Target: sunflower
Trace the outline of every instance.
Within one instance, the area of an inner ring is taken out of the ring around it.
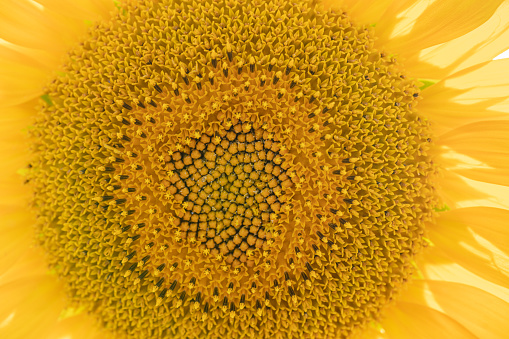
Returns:
[[[508,334],[509,295],[507,185],[509,62],[492,59],[509,47],[509,2],[505,1],[299,0],[289,2],[282,0],[138,0],[117,1],[3,0],[0,18],[1,119],[3,156],[0,285],[0,335],[5,338],[502,338]]]

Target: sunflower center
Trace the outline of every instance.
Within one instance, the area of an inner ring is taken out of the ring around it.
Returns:
[[[188,146],[184,146],[181,151],[172,152],[168,159],[169,180],[164,183],[168,191],[178,201],[182,203],[183,209],[178,217],[181,237],[191,242],[200,241],[202,250],[209,251],[213,256],[222,255],[228,263],[234,263],[235,267],[241,262],[245,263],[253,254],[255,249],[261,249],[266,241],[266,232],[265,225],[273,225],[282,204],[276,192],[281,191],[281,183],[285,181],[290,182],[285,170],[280,167],[283,158],[279,155],[280,143],[263,138],[263,129],[252,130],[251,124],[240,122],[213,135],[202,134],[199,139],[191,138]],[[247,265],[253,266],[254,262],[251,257]]]
[[[415,110],[420,92],[395,60],[375,48],[371,30],[353,24],[345,13],[320,10],[314,1],[151,1],[129,1],[110,21],[98,24],[71,54],[59,75],[49,84],[32,132],[34,156],[30,168],[39,243],[47,250],[50,266],[65,281],[70,302],[94,314],[104,327],[121,337],[146,338],[260,337],[264,338],[311,337],[315,338],[350,337],[372,322],[413,273],[413,260],[424,245],[425,224],[430,221],[435,203],[429,125]]]

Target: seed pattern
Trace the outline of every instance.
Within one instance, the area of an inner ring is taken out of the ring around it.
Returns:
[[[128,1],[114,18],[95,27],[70,56],[59,77],[47,86],[47,97],[32,129],[34,154],[29,171],[33,189],[39,242],[47,251],[52,269],[66,281],[70,301],[94,313],[104,326],[120,337],[138,338],[295,337],[312,338],[348,337],[376,318],[412,273],[412,260],[424,245],[425,224],[432,219],[432,207],[436,205],[433,181],[435,166],[430,155],[431,139],[428,123],[415,112],[420,93],[413,82],[406,79],[396,61],[375,49],[370,30],[351,24],[346,13],[321,10],[313,1]]]

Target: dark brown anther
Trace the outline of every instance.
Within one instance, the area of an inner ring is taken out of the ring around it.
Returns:
[[[311,95],[310,100],[309,98],[309,103],[312,103],[316,98],[313,96],[315,95]]]
[[[209,81],[211,84],[212,85],[214,85],[214,79],[215,78],[211,77],[210,76]]]
[[[260,80],[260,85],[261,87],[264,86],[264,85],[266,81],[264,80]]]
[[[343,199],[343,201],[349,204],[353,204],[353,200],[351,199]]]
[[[145,138],[148,136],[143,132],[140,134],[140,137]]]
[[[166,288],[165,288],[160,292],[159,297],[160,298],[165,298],[166,294],[168,289]]]
[[[127,175],[120,175],[120,179],[123,180],[127,179],[130,177]]]
[[[131,215],[135,213],[137,211],[133,210],[129,210],[128,213],[128,215]]]
[[[295,96],[294,101],[295,102],[296,102],[301,98],[299,96]]]
[[[291,89],[295,87],[296,86],[296,82],[294,81],[293,80],[290,84],[290,87]]]
[[[348,175],[347,180],[355,180],[355,176],[349,176]]]
[[[172,112],[171,106],[170,108],[169,106],[165,109],[169,112]]]
[[[319,231],[316,232],[317,234],[321,241],[323,239],[324,235]]]
[[[342,174],[341,173],[341,170],[335,170],[334,169],[333,174],[338,175]]]
[[[196,302],[200,303],[201,299],[201,292],[198,292],[196,296],[195,301]]]
[[[131,138],[127,137],[129,136],[124,135],[123,134],[122,139],[128,142],[132,141],[131,140]]]
[[[131,241],[134,242],[140,238],[140,235],[136,235],[132,237],[129,237],[133,240]]]
[[[136,225],[139,227],[137,228],[141,228],[145,227],[145,223],[140,223]]]
[[[335,231],[337,229],[337,225],[334,223],[329,223],[328,226]]]
[[[140,120],[136,119],[135,120],[135,125],[141,126],[142,124],[142,122]]]
[[[188,97],[186,97],[185,100],[189,105],[191,102],[190,98]]]
[[[157,91],[160,93],[162,93],[162,90],[159,85],[156,84],[154,87],[156,90]]]
[[[242,72],[242,67],[238,67],[238,74],[240,75]]]
[[[317,115],[314,113],[312,113],[308,115],[308,118],[312,119],[313,118]]]
[[[154,107],[157,107],[157,104],[152,100],[148,103]]]
[[[177,280],[174,280],[171,285],[170,287],[170,291],[171,289],[172,291],[176,288],[177,284]]]
[[[130,125],[129,121],[124,118],[123,117],[122,122],[124,125]]]
[[[240,299],[240,303],[245,303],[245,294],[242,294]]]
[[[202,85],[201,82],[197,82],[196,85],[198,90],[201,90],[202,89]]]
[[[313,269],[309,263],[310,262],[306,262],[306,264],[305,264],[308,271],[311,272],[313,271]]]
[[[158,271],[162,271],[165,267],[165,266],[164,262],[163,264],[159,265],[157,268]]]
[[[139,276],[140,281],[141,280],[145,278],[148,274],[149,273],[148,270],[144,270]]]
[[[288,294],[289,292],[290,296],[294,296],[295,294],[293,288],[290,286],[288,286]]]
[[[183,76],[183,79],[186,85],[189,85],[189,80],[187,76]]]
[[[115,158],[115,162],[121,163],[125,161],[124,159],[119,158]]]
[[[132,107],[126,103],[124,101],[123,106],[124,108],[128,110],[132,110]]]
[[[343,225],[347,223],[347,221],[342,218],[339,219],[339,220],[342,225],[343,223]]]
[[[138,264],[139,263],[133,263],[129,268],[130,271],[134,271],[136,268]]]
[[[344,159],[343,158],[342,163],[350,163],[350,159],[348,158]]]
[[[103,196],[102,199],[102,201],[107,201],[113,199],[113,197],[111,196]]]
[[[138,106],[142,108],[146,108],[144,104],[140,101],[137,103]]]
[[[334,214],[337,214],[338,210],[336,209],[330,208],[330,212]]]
[[[131,225],[128,225],[126,226],[121,229],[123,231],[121,232],[125,232],[128,231],[131,227]]]
[[[228,68],[223,68],[223,73],[225,77],[228,77]]]
[[[157,287],[159,288],[164,282],[164,278],[160,278],[156,284],[156,288]]]
[[[208,313],[209,309],[209,304],[207,303],[205,303],[204,309],[204,313]]]
[[[136,252],[137,251],[134,251],[132,252],[128,255],[125,257],[129,260],[130,260],[135,256]]]
[[[274,85],[278,83],[277,82],[279,81],[279,79],[275,74],[273,78],[273,83]]]
[[[135,153],[131,153],[131,157],[135,158],[136,156],[137,158],[137,154]]]
[[[118,199],[115,201],[117,205],[118,205],[122,204],[126,202],[126,199]]]

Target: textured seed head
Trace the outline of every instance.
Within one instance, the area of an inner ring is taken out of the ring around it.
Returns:
[[[375,318],[412,273],[412,261],[423,245],[424,226],[431,218],[435,203],[428,123],[415,112],[417,87],[404,77],[396,61],[375,50],[370,30],[351,23],[346,13],[325,11],[306,1],[160,1],[129,1],[113,19],[94,28],[69,57],[63,73],[46,87],[49,100],[42,106],[32,133],[34,156],[30,168],[40,244],[47,250],[52,268],[66,281],[70,300],[96,314],[105,327],[120,335],[133,338],[276,337],[347,337]]]

